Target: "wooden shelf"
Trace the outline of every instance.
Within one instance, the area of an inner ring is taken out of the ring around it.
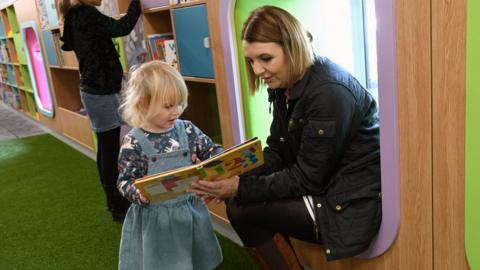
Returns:
[[[145,14],[161,12],[169,11],[170,10],[170,6],[160,6],[162,7],[157,7],[148,9],[144,9],[143,12]]]
[[[192,1],[190,2],[177,4],[171,5],[162,6],[143,10],[143,13],[150,13],[163,12],[168,11],[172,9],[185,7],[197,5],[206,3],[206,1],[202,0],[198,0],[196,1]]]
[[[70,111],[78,111],[82,107],[79,90],[80,78],[78,71],[69,69],[61,68],[51,68],[52,84],[54,88],[55,92],[55,98],[58,107],[64,108]]]
[[[183,77],[185,81],[195,82],[208,83],[215,84],[216,80],[214,79],[207,78],[191,77]]]
[[[69,70],[78,71],[79,69],[78,67],[66,66],[65,66],[49,65],[50,68],[57,69]]]
[[[170,5],[170,7],[171,9],[184,7],[193,6],[201,4],[206,4],[206,1],[204,0],[197,0],[195,1],[194,1],[183,3],[172,5]]]
[[[92,150],[94,150],[93,134],[91,129],[89,120],[87,116],[82,115],[75,111],[70,110],[62,107],[58,107],[57,112],[57,116],[60,120],[62,133],[73,140],[86,147]]]

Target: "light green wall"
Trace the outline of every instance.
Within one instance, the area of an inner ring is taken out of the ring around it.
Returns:
[[[480,8],[480,2],[477,0],[468,0],[467,23],[467,68],[466,72],[467,76],[466,87],[466,144],[465,148],[466,152],[465,193],[465,243],[466,251],[469,263],[472,270],[480,270],[480,120],[480,54],[480,16],[477,15]]]

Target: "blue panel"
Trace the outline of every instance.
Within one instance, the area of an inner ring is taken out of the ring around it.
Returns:
[[[205,39],[209,40],[209,35],[208,22],[206,10],[206,6],[204,4],[200,5],[174,9],[173,10],[173,18],[177,44],[177,49],[180,66],[180,71],[183,76],[214,78],[211,50],[209,47],[205,49]]]
[[[55,47],[53,41],[52,33],[49,31],[43,31],[43,37],[45,48],[47,54],[48,62],[51,65],[58,65],[58,64],[56,56]]]

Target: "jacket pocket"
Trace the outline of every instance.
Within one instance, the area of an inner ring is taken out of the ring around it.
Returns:
[[[326,158],[325,154],[329,152],[333,152],[334,148],[336,131],[335,130],[336,122],[332,120],[309,120],[303,129],[301,139],[302,147],[310,153],[320,154],[319,158]],[[313,159],[313,157],[309,157],[307,158]]]
[[[361,245],[369,243],[373,237],[377,234],[381,221],[381,195],[379,191],[373,190],[367,187],[334,195],[327,198],[327,202],[328,210],[332,219],[330,223],[338,233],[339,238],[343,245],[349,246],[354,245]]]
[[[309,120],[306,126],[304,131],[306,136],[313,138],[331,138],[335,136],[336,134],[335,128],[336,126],[336,121],[332,120]]]

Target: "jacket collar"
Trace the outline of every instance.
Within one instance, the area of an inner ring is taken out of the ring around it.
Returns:
[[[313,67],[317,65],[323,61],[322,58],[323,57],[315,56],[312,64],[307,70],[302,78],[294,84],[292,88],[288,89],[283,88],[273,89],[267,88],[268,94],[268,99],[269,103],[274,101],[275,93],[277,92],[282,94],[285,90],[288,91],[290,100],[295,100],[302,96],[305,89],[310,79]]]

